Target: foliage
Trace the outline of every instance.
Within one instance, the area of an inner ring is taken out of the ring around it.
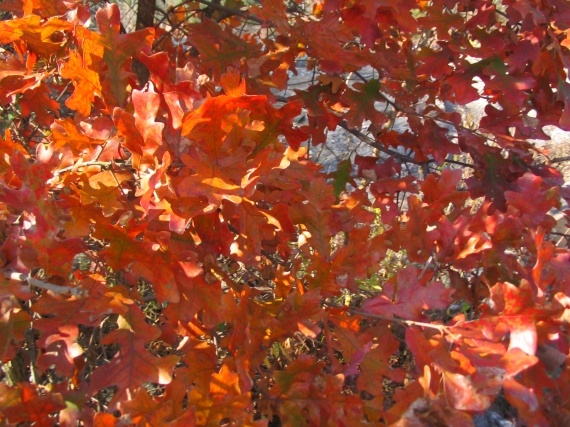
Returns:
[[[0,418],[3,425],[118,426],[320,425],[465,426],[502,395],[526,425],[562,425],[569,416],[569,250],[551,243],[556,222],[551,214],[569,199],[561,175],[530,139],[547,140],[543,127],[552,124],[570,130],[569,50],[570,8],[564,0],[527,1],[405,0],[391,2],[325,0],[311,4],[265,0],[245,8],[240,0],[187,2],[168,10],[157,27],[123,34],[117,6],[74,1],[4,0],[1,25],[0,100],[3,134],[0,140],[0,227],[2,264],[0,346],[3,380],[0,384]],[[341,127],[370,147],[370,152],[346,157],[335,172],[327,173],[309,157],[307,147],[326,143],[327,133]],[[302,61],[313,74],[313,84],[290,93],[284,90]],[[487,100],[481,122],[469,127],[458,111],[469,102]],[[133,65],[148,67],[150,81],[138,81]],[[393,122],[404,120],[408,128],[396,133]]]

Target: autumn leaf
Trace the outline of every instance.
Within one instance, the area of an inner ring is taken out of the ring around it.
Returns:
[[[151,91],[143,92],[134,89],[132,96],[132,100],[135,111],[135,122],[143,138],[145,146],[144,153],[150,157],[162,143],[162,131],[164,127],[164,123],[157,123],[155,120],[158,112],[160,100],[159,95]]]
[[[229,27],[223,29],[210,19],[205,19],[198,23],[194,23],[189,25],[188,29],[194,45],[200,54],[199,64],[202,72],[206,74],[210,72],[219,77],[228,67],[232,67],[238,70],[242,69],[242,59],[246,60],[253,57],[253,53],[250,42],[241,39],[233,33]]]
[[[361,413],[357,413],[353,400],[350,396],[344,397],[340,394],[333,393],[336,398],[333,405],[323,397],[332,390],[338,390],[342,383],[342,376],[325,377],[320,374],[323,367],[320,363],[316,362],[309,356],[303,355],[288,366],[286,370],[276,373],[276,385],[271,391],[271,395],[280,399],[283,403],[279,408],[279,414],[281,418],[292,425],[302,425],[305,421],[305,415],[309,406],[314,408],[307,414],[312,424],[327,423],[338,424],[350,418],[355,425],[361,425]]]
[[[53,143],[54,149],[60,149],[66,147],[70,147],[74,153],[80,153],[84,150],[90,148],[94,145],[98,145],[103,144],[103,141],[92,138],[86,135],[69,119],[55,120],[51,127]],[[82,99],[83,103],[86,99]]]
[[[110,106],[123,107],[127,96],[127,92],[126,88],[129,75],[123,67],[128,59],[137,55],[141,52],[150,53],[153,37],[154,39],[154,29],[149,28],[128,34],[120,34],[120,25],[121,27],[119,7],[115,4],[108,4],[107,7],[99,10],[96,15],[97,24],[102,38],[101,43],[105,48],[103,57],[104,63],[107,69],[104,74],[103,89],[105,93],[105,100]]]
[[[346,160],[339,163],[337,170],[333,173],[334,185],[334,193],[337,199],[344,190],[347,184],[352,181],[351,179],[352,165],[350,161]]]
[[[159,123],[155,121],[156,115],[158,111],[160,103],[160,98],[157,93],[150,91],[145,92],[134,90],[132,94],[132,100],[135,112],[132,114],[118,107],[113,110],[113,118],[118,130],[124,139],[122,144],[132,155],[132,161],[135,166],[139,167],[141,163],[146,164],[153,163],[153,157],[159,148],[163,143],[162,137],[163,123]]]
[[[450,204],[458,207],[462,206],[468,197],[467,193],[458,189],[461,177],[461,170],[444,169],[440,175],[432,174],[427,176],[422,185],[421,189],[424,194],[423,201],[429,204],[437,218],[436,212],[440,212]]]
[[[550,210],[558,206],[559,198],[556,188],[548,188],[540,177],[527,173],[516,181],[517,191],[505,191],[505,197],[508,204],[519,211],[521,220],[526,226],[539,226],[545,229],[550,229],[553,225],[553,219],[547,215]]]
[[[4,307],[0,324],[0,359],[2,363],[6,363],[14,358],[18,350],[18,343],[23,341],[31,319],[28,313],[22,310],[16,303],[15,298],[4,298],[2,302]]]
[[[467,376],[455,373],[445,372],[443,377],[444,379],[444,385],[446,394],[449,398],[451,403],[456,409],[474,411],[483,411],[491,405],[491,399],[476,388],[471,379]]]
[[[133,422],[139,425],[159,425],[162,423],[167,423],[173,408],[172,402],[166,401],[160,401],[151,397],[146,389],[142,387],[136,391],[136,393],[133,398],[125,402],[121,403],[121,409],[125,414],[129,414]]]
[[[483,70],[484,73],[493,77],[490,81],[486,83],[486,89],[489,93],[498,94],[495,96],[504,96],[508,102],[520,107],[526,98],[524,91],[531,89],[535,86],[536,82],[534,78],[529,74],[520,76],[513,76],[508,73],[505,63],[499,58],[495,57],[491,61]]]
[[[116,5],[89,5],[78,1],[4,0],[0,36],[0,270],[3,280],[0,290],[0,424],[37,425],[151,426],[386,425],[469,426],[500,398],[515,425],[564,424],[570,376],[562,366],[570,344],[565,326],[570,316],[569,251],[565,245],[566,206],[564,136],[550,130],[552,126],[568,127],[569,9],[563,0],[539,2],[461,2],[446,0],[389,2],[324,0],[313,5],[270,0],[251,7],[242,0],[183,4],[156,14],[153,27],[133,32]],[[148,83],[136,80],[147,67]]]
[[[227,200],[233,203],[240,204],[245,193],[243,188],[232,177],[228,176],[224,169],[217,165],[208,164],[204,155],[196,159],[185,155],[182,158],[187,167],[195,173],[185,177],[178,182],[176,186],[176,192],[179,197],[206,197],[211,206],[218,206],[223,200]]]
[[[428,220],[432,215],[431,209],[426,206],[423,206],[416,196],[411,196],[408,198],[409,208],[407,214],[407,220],[404,225],[403,230],[399,233],[395,230],[394,237],[399,239],[398,242],[408,251],[408,255],[411,260],[418,262],[423,262],[429,257],[433,243],[439,236],[437,229],[427,230],[429,224]]]
[[[72,24],[58,18],[52,17],[43,22],[40,16],[32,14],[23,18],[4,21],[0,24],[0,43],[4,44],[19,40],[24,41],[28,46],[30,50],[41,56],[48,58],[61,52],[64,40],[63,36],[64,32],[72,29]]]
[[[255,154],[270,145],[275,145],[281,136],[285,137],[290,147],[297,151],[302,143],[308,139],[308,135],[302,130],[293,125],[295,119],[301,112],[301,103],[297,101],[293,101],[286,104],[277,110],[269,105],[266,108],[266,114],[263,115],[263,128],[259,133],[259,135],[254,137],[258,144],[254,152]]]
[[[176,281],[185,276],[176,276],[180,271],[180,265],[176,264],[174,260],[170,258],[167,249],[152,241],[143,241],[133,238],[124,232],[120,227],[112,225],[98,227],[95,234],[98,238],[114,242],[104,250],[100,254],[113,269],[129,269],[135,280],[142,278],[156,284],[156,292],[160,301],[167,301],[178,302],[180,297]]]
[[[360,364],[360,374],[358,378],[357,384],[360,390],[365,390],[373,395],[380,396],[383,394],[382,387],[382,382],[378,378],[385,377],[397,382],[403,382],[405,374],[403,370],[391,367],[389,362],[390,358],[398,349],[397,341],[388,335],[387,342],[376,345],[366,354]]]
[[[276,29],[283,34],[287,34],[289,30],[288,20],[286,8],[284,2],[276,2],[265,0],[263,0],[260,6],[253,6],[252,11],[256,15],[275,25]]]
[[[191,389],[188,394],[188,399],[189,403],[194,409],[198,425],[210,426],[219,425],[220,421],[226,417],[240,423],[240,425],[251,425],[252,421],[251,416],[246,412],[249,408],[248,397],[248,392],[242,392],[238,384],[239,378],[237,374],[233,372],[224,364],[217,373],[212,374],[209,391],[206,396],[200,394],[199,390],[195,388]]]
[[[95,96],[102,97],[102,87],[98,73],[86,67],[81,56],[77,52],[72,52],[68,61],[61,64],[60,71],[61,76],[72,80],[75,86],[75,90],[71,97],[66,100],[66,105],[70,108],[77,111],[84,117],[88,116],[91,111],[91,103],[95,101]]]
[[[399,271],[395,279],[390,281],[385,285],[381,294],[366,301],[363,307],[366,312],[386,316],[391,314],[405,319],[416,320],[421,319],[425,310],[430,309],[442,309],[447,307],[451,300],[452,291],[448,289],[440,282],[428,282],[429,274],[421,274],[421,271],[416,268],[409,266]]]
[[[108,378],[113,378],[113,384],[119,388],[114,398],[116,402],[127,393],[135,393],[146,381],[164,385],[170,383],[174,367],[178,361],[178,357],[174,355],[158,357],[150,353],[145,344],[158,337],[159,333],[157,328],[145,323],[143,313],[135,307],[131,306],[126,316],[119,316],[118,323],[118,328],[107,335],[104,340],[104,344],[119,343],[119,350],[109,363],[96,369],[91,377],[90,390],[94,393],[106,386]]]
[[[535,355],[537,347],[537,332],[535,322],[535,316],[541,315],[540,311],[534,308],[534,300],[529,282],[524,281],[518,288],[509,283],[498,283],[492,289],[491,297],[494,303],[493,310],[499,315],[484,316],[479,321],[479,326],[484,332],[490,336],[504,335],[508,330],[510,333],[510,338],[509,349],[518,348],[530,355]]]
[[[263,112],[265,108],[266,97],[262,96],[245,95],[238,97],[230,97],[226,95],[220,95],[205,100],[199,108],[186,115],[183,121],[182,131],[182,135],[187,135],[191,134],[193,139],[203,143],[212,144],[215,140],[220,141],[224,138],[220,137],[225,133],[223,129],[229,124],[227,114],[238,109],[244,109],[253,112]],[[205,144],[203,148],[209,151],[214,147]]]
[[[110,216],[120,210],[124,210],[125,206],[121,201],[120,184],[132,178],[131,174],[125,171],[118,171],[116,172],[108,170],[96,174],[89,177],[83,177],[83,185],[78,191],[81,197],[82,204],[87,205],[93,203],[97,203],[101,205],[104,216]]]
[[[22,383],[17,386],[12,388],[1,384],[2,389],[2,396],[9,397],[0,404],[3,408],[3,413],[8,420],[12,423],[17,423],[29,421],[40,427],[49,427],[53,425],[54,420],[51,415],[66,407],[61,393],[51,392],[40,394],[36,386],[26,383]]]
[[[50,95],[46,87],[44,85],[24,91],[21,101],[22,116],[26,117],[30,117],[33,112],[35,116],[38,123],[45,126],[50,126],[55,117],[59,117],[59,103],[49,97]]]
[[[388,117],[377,108],[377,103],[384,102],[384,98],[381,92],[381,85],[380,81],[376,79],[372,79],[365,83],[354,83],[354,90],[348,88],[340,99],[349,107],[349,112],[344,116],[349,127],[354,128],[361,125],[364,117],[373,122],[376,127],[381,128],[383,124],[388,121]]]

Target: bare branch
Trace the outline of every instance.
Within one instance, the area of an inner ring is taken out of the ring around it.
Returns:
[[[71,166],[63,168],[54,172],[54,175],[60,175],[69,171],[80,168],[90,166],[99,166],[103,168],[106,168],[111,166],[114,162],[89,161],[81,163],[77,163]]]
[[[43,281],[35,278],[30,275],[26,275],[23,273],[14,272],[9,270],[4,272],[5,277],[12,280],[23,282],[27,282],[30,286],[34,286],[43,289],[53,292],[57,294],[69,294],[75,296],[84,296],[85,290],[79,288],[75,288],[67,286],[58,285],[48,282]]]
[[[561,163],[563,162],[570,161],[570,156],[565,156],[563,157],[558,157],[551,160],[550,161],[551,164]]]

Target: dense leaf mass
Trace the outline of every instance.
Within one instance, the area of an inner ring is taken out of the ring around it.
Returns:
[[[548,125],[570,131],[570,7],[565,0],[435,0],[207,1],[183,2],[157,14],[157,27],[126,33],[117,5],[89,1],[3,0],[0,27],[0,264],[0,425],[71,426],[468,426],[499,399],[519,425],[567,425],[570,415],[570,337],[570,257],[566,231],[568,192],[557,166],[568,158],[552,156],[545,147]],[[334,130],[361,142],[357,152],[347,147],[332,171],[321,167],[317,153]],[[310,81],[289,91],[289,80],[300,73]],[[484,110],[482,119],[468,117],[474,102]]]

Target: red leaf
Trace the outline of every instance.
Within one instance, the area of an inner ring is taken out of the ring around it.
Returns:
[[[431,209],[427,206],[422,204],[416,196],[409,196],[408,201],[409,207],[405,224],[403,230],[393,230],[394,241],[397,239],[397,243],[407,250],[409,259],[415,262],[425,262],[433,251],[434,243],[439,236],[437,230],[427,230],[429,224],[428,220],[431,216]]]
[[[128,414],[133,423],[137,425],[164,425],[168,423],[173,408],[172,402],[151,397],[146,389],[141,387],[136,392],[134,397],[127,401],[121,403],[121,410],[124,414]]]
[[[423,201],[429,204],[432,210],[439,213],[443,211],[450,203],[457,207],[461,207],[469,196],[465,191],[457,190],[461,179],[462,171],[458,169],[456,170],[445,168],[439,176],[435,174],[431,174],[426,177],[421,187],[421,189],[424,194]]]
[[[119,328],[108,334],[104,339],[104,344],[119,343],[119,351],[108,364],[98,367],[90,377],[90,390],[94,393],[108,386],[110,377],[112,380],[112,384],[117,386],[118,390],[113,402],[119,402],[129,393],[135,393],[145,382],[151,382],[159,384],[168,384],[172,379],[172,373],[178,361],[178,356],[172,355],[161,357],[153,356],[144,345],[159,336],[158,328],[146,324],[143,312],[131,305],[127,317],[119,316],[118,324]]]
[[[469,329],[474,329],[480,331],[486,339],[496,342],[503,340],[507,334],[510,334],[509,351],[519,349],[532,357],[536,352],[538,340],[536,325],[536,317],[546,315],[546,312],[536,308],[532,291],[530,285],[527,281],[523,281],[519,287],[506,283],[498,283],[491,290],[491,305],[493,313],[482,317],[475,321],[468,323]]]
[[[429,282],[429,273],[422,275],[420,270],[414,267],[408,266],[398,271],[396,280],[391,280],[385,284],[381,294],[366,301],[363,306],[366,312],[386,316],[391,314],[404,319],[414,320],[418,320],[422,318],[424,310],[431,309],[442,309],[447,307],[451,301],[452,290],[448,289],[439,281],[433,282]]]
[[[469,376],[449,372],[445,371],[443,375],[445,392],[453,407],[460,410],[475,411],[484,411],[491,405],[491,398],[476,388]]]
[[[209,390],[204,392],[194,387],[189,390],[188,395],[188,402],[190,406],[194,410],[195,416],[201,425],[212,426],[219,425],[221,420],[225,419],[229,419],[237,425],[254,425],[252,418],[249,391],[240,390],[238,375],[234,372],[224,363],[218,373],[212,374],[212,378]]]
[[[345,116],[347,123],[350,128],[355,128],[361,126],[363,121],[367,120],[371,120],[375,126],[379,128],[388,121],[388,117],[377,109],[376,103],[385,101],[381,93],[381,84],[379,80],[375,79],[371,79],[365,83],[356,82],[353,86],[354,90],[350,89],[345,90],[341,98],[342,102],[346,104],[350,111]]]
[[[2,318],[0,318],[0,362],[5,363],[13,359],[25,337],[25,332],[29,327],[31,319],[30,315],[21,309],[13,296],[12,298],[2,298]],[[1,285],[6,288],[6,283]]]
[[[552,188],[541,178],[528,172],[515,182],[518,191],[505,191],[505,197],[508,205],[516,209],[524,225],[531,227],[541,227],[547,230],[551,229],[555,224],[554,218],[547,215],[551,209],[559,206],[559,195],[556,188]]]
[[[104,64],[106,66],[104,86],[105,100],[109,106],[116,107],[114,106],[123,107],[127,96],[126,88],[129,75],[123,68],[127,60],[132,57],[136,56],[142,52],[149,54],[154,36],[154,28],[148,28],[128,34],[120,34],[120,27],[121,25],[119,7],[112,3],[97,11],[96,18],[101,36],[101,43],[105,48],[103,56]]]
[[[285,35],[289,32],[289,24],[285,2],[277,2],[269,0],[261,0],[261,7],[253,6],[252,11],[257,16],[273,24],[278,31]]]
[[[179,292],[177,286],[177,281],[182,279],[180,265],[176,265],[175,258],[171,258],[167,248],[151,241],[142,241],[131,237],[124,233],[120,227],[109,225],[101,226],[96,229],[95,236],[113,243],[100,252],[100,256],[113,268],[119,270],[128,270],[137,280],[142,277],[154,285],[154,289],[160,301],[179,302]]]
[[[2,390],[2,396],[9,396],[10,400],[3,402],[3,412],[7,419],[12,423],[19,423],[30,422],[39,427],[52,427],[54,423],[54,419],[50,416],[66,407],[61,394],[57,393],[42,391],[42,395],[38,391],[37,386],[25,383],[21,383],[14,388],[10,388],[0,383],[0,390]]]
[[[214,21],[209,19],[203,19],[202,22],[189,24],[187,28],[189,37],[200,55],[198,59],[199,65],[204,74],[212,74],[218,77],[230,67],[240,70],[247,60],[254,57],[256,50],[252,41],[249,42],[240,38],[228,27],[223,28]]]
[[[399,343],[392,337],[387,335],[384,340],[368,352],[360,363],[360,373],[357,383],[359,390],[365,390],[370,393],[377,396],[383,396],[382,382],[381,378],[385,377],[399,383],[404,381],[405,375],[405,371],[400,368],[394,368],[390,366],[390,359],[397,351],[399,347]]]

